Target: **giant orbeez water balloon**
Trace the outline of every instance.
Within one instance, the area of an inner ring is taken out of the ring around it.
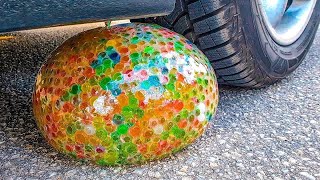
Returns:
[[[218,91],[216,79],[213,69],[204,54],[186,38],[174,32],[156,25],[140,24],[126,24],[110,27],[101,27],[78,34],[65,42],[50,55],[37,76],[33,97],[33,109],[38,126],[46,139],[55,149],[79,159],[93,161],[100,165],[134,164],[165,157],[177,151],[190,144],[202,134],[215,112],[218,101]]]

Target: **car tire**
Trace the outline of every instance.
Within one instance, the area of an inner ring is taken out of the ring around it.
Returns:
[[[173,30],[183,35],[195,43],[206,55],[215,69],[219,83],[227,85],[258,88],[270,85],[286,77],[297,68],[305,57],[315,37],[319,25],[320,5],[320,1],[316,2],[313,12],[307,25],[300,37],[293,43],[289,45],[281,45],[274,40],[268,31],[259,10],[257,0],[177,0],[176,6],[173,12],[166,16],[144,19],[143,21],[149,23],[156,23]]]

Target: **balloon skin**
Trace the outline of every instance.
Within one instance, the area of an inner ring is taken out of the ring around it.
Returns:
[[[130,23],[109,28],[103,27],[83,32],[67,40],[48,57],[37,76],[33,96],[33,110],[38,127],[48,142],[57,150],[81,160],[90,160],[100,165],[110,165],[135,164],[165,157],[189,145],[203,133],[209,121],[213,118],[218,102],[218,89],[215,75],[213,69],[204,54],[188,40],[182,36],[158,25],[138,24]]]

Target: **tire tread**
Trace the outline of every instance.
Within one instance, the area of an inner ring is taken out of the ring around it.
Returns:
[[[238,16],[237,1],[235,0],[177,0],[176,6],[174,12],[167,16],[153,18],[151,21],[173,30],[183,35],[187,38],[195,43],[205,54],[214,68],[218,78],[218,82],[221,84],[245,87],[261,87],[266,86],[275,82],[275,80],[266,76],[264,71],[261,70],[253,59],[243,33],[240,16]]]

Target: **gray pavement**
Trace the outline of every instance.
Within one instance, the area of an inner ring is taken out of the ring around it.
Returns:
[[[100,167],[89,163],[83,164],[58,153],[48,146],[38,131],[33,117],[31,105],[31,93],[36,73],[47,55],[65,39],[80,31],[102,25],[100,24],[85,25],[51,28],[14,33],[16,38],[6,41],[0,41],[0,179],[95,179],[99,178],[114,179],[223,179],[320,179],[320,55],[319,51],[320,39],[320,32],[317,36],[315,42],[305,60],[297,70],[288,78],[268,88],[257,90],[251,90],[236,88],[220,88],[221,97],[217,115],[205,134],[193,144],[182,151],[166,159],[137,166],[109,167]]]

